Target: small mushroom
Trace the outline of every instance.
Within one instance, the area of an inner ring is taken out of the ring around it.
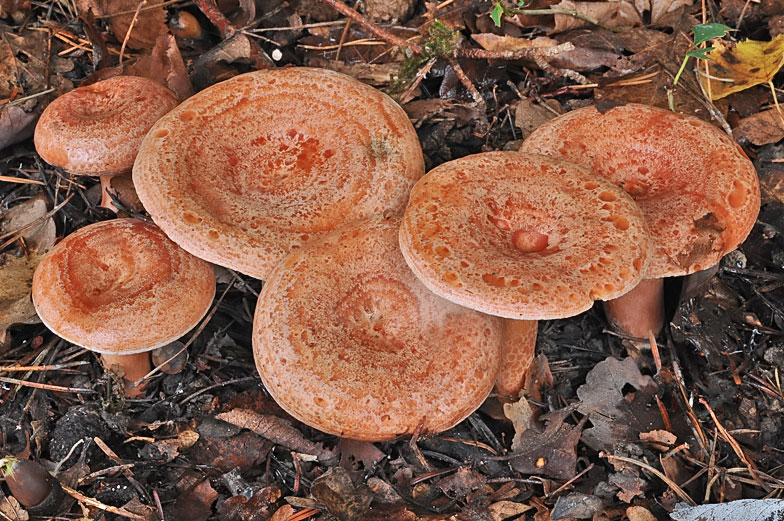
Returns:
[[[547,122],[532,133],[522,144],[521,152],[543,154],[554,158],[572,161],[590,169],[621,187],[638,203],[646,218],[654,240],[655,252],[645,274],[646,281],[620,299],[605,305],[609,320],[629,336],[647,338],[649,330],[657,334],[663,323],[661,277],[684,275],[711,267],[743,241],[755,222],[760,206],[760,187],[754,166],[739,146],[717,127],[697,118],[646,105],[625,104],[609,107],[591,106],[575,110]]]
[[[67,236],[43,257],[34,273],[32,291],[34,305],[43,323],[57,335],[72,343],[102,354],[105,367],[119,365],[124,373],[127,392],[131,397],[142,392],[132,384],[150,371],[149,350],[165,345],[182,336],[199,322],[211,305],[215,290],[215,280],[212,265],[187,253],[166,237],[156,226],[134,219],[116,219],[87,226]]]
[[[417,432],[434,433],[449,429],[474,411],[490,393],[498,370],[503,321],[448,302],[429,291],[408,268],[399,251],[397,238],[399,219],[375,219],[344,226],[288,255],[269,275],[257,304],[253,328],[253,346],[256,365],[266,388],[280,406],[302,422],[325,432],[356,440],[379,441]]]
[[[133,178],[139,197],[155,222],[176,242],[194,255],[257,278],[264,279],[283,256],[342,224],[374,216],[402,212],[411,187],[425,171],[417,134],[405,113],[390,97],[348,76],[322,69],[287,68],[246,73],[212,86],[188,99],[156,123],[144,141],[133,169]]]
[[[51,165],[58,166],[71,173],[81,175],[112,175],[130,171],[143,137],[157,120],[177,105],[178,101],[176,95],[165,87],[150,79],[132,76],[117,76],[72,90],[51,102],[42,113],[35,130],[34,139],[36,150],[43,159]]]

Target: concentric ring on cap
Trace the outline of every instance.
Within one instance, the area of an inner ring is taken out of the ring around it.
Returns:
[[[374,219],[343,227],[287,256],[271,274],[263,288],[256,309],[253,328],[253,345],[256,364],[266,389],[285,410],[303,422],[325,432],[358,440],[379,441],[414,432],[439,432],[454,426],[478,407],[491,391],[499,365],[503,321],[440,299],[417,280],[400,255],[397,238],[399,220]]]
[[[130,172],[143,137],[157,120],[177,105],[178,101],[174,93],[158,83],[147,78],[132,76],[117,76],[90,85],[77,88],[53,100],[42,113],[35,130],[34,139],[36,150],[47,163],[61,167],[72,174],[91,175],[117,174]]]
[[[510,152],[490,152],[466,157],[443,164],[427,173],[413,188],[400,231],[400,245],[404,257],[413,271],[427,287],[444,298],[473,309],[508,318],[529,320],[563,318],[577,314],[591,307],[594,300],[615,298],[634,287],[642,279],[650,254],[650,239],[642,213],[630,196],[610,182],[572,163],[553,160],[539,155]]]
[[[416,133],[404,111],[386,95],[350,77],[323,69],[288,68],[247,73],[213,86],[188,99],[156,124],[142,145],[133,173],[138,195],[155,222],[177,243],[197,256],[263,280],[284,255],[341,224],[375,215],[392,214],[403,211],[409,190],[424,172],[422,153]]]
[[[112,354],[133,354],[160,347],[182,336],[195,326],[208,311],[215,293],[215,279],[212,266],[186,252],[170,240],[156,226],[134,219],[116,219],[88,225],[65,237],[42,258],[34,273],[32,291],[34,305],[43,323],[61,338],[96,352]]]

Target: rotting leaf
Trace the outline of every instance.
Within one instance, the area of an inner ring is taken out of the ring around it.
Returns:
[[[627,358],[622,361],[609,357],[592,368],[586,377],[586,383],[576,390],[579,399],[578,410],[589,418],[593,426],[583,432],[582,441],[595,450],[612,450],[616,443],[627,441],[637,441],[638,433],[663,428],[660,416],[656,407],[649,407],[657,387],[650,377],[641,374],[633,359]],[[634,394],[624,392],[627,385],[635,390]]]
[[[483,487],[487,482],[487,478],[467,467],[461,465],[455,473],[441,479],[435,483],[442,491],[443,493],[452,498],[456,498],[462,501],[471,493]]]
[[[4,340],[6,328],[14,324],[30,324],[40,322],[31,299],[31,289],[33,272],[44,253],[54,245],[56,232],[54,221],[50,217],[26,232],[22,236],[29,251],[26,252],[20,248],[17,252],[0,253],[0,342]],[[45,196],[41,194],[10,209],[0,216],[0,235],[11,233],[42,219],[47,214],[47,206]]]
[[[510,460],[510,464],[515,471],[527,474],[545,475],[557,479],[570,479],[575,475],[577,457],[576,448],[585,419],[577,426],[564,423],[564,419],[571,411],[567,409],[563,409],[541,417],[547,423],[545,428],[542,432],[532,428],[523,432],[518,450],[514,451],[515,457]]]
[[[139,0],[77,0],[76,4],[80,12],[86,13],[91,7],[96,16],[107,18],[112,32],[118,42],[123,42],[130,27],[139,4]],[[160,3],[157,7],[151,2],[139,11],[133,28],[128,39],[127,46],[133,49],[153,49],[158,36],[168,33],[168,28],[166,24],[166,12]]]
[[[276,443],[298,452],[315,456],[322,462],[334,462],[335,456],[333,452],[325,448],[319,443],[312,442],[303,436],[301,432],[292,426],[290,422],[277,416],[261,414],[249,409],[235,409],[216,415],[218,419],[249,430]]]
[[[753,114],[740,120],[734,130],[734,136],[739,140],[743,139],[755,145],[759,146],[777,142],[784,138],[784,121],[779,113],[774,109],[769,109]]]
[[[212,505],[218,497],[219,494],[212,487],[209,479],[204,479],[203,476],[195,471],[186,471],[177,484],[176,487],[180,495],[178,496],[173,508],[177,515],[171,518],[186,519],[193,521],[206,521],[212,513]]]
[[[627,1],[583,2],[568,0],[562,0],[557,4],[551,7],[555,9],[564,9],[577,12],[594,18],[608,27],[619,28],[623,27],[627,28],[643,24],[639,12],[631,2]],[[585,21],[573,16],[557,13],[554,17],[554,26],[551,33],[557,33],[589,25]]]
[[[713,100],[724,98],[730,94],[744,90],[756,85],[770,82],[784,63],[784,34],[780,34],[769,42],[750,40],[741,41],[734,45],[723,40],[713,40],[714,49],[706,54],[709,61],[710,78],[700,75],[700,80],[705,91],[710,93]]]
[[[502,500],[491,504],[488,506],[488,510],[493,520],[494,521],[502,521],[506,519],[516,517],[533,508],[534,507],[521,503],[506,500]]]
[[[311,488],[312,495],[324,505],[328,512],[342,521],[360,521],[368,510],[373,499],[373,494],[365,484],[355,487],[346,471],[340,467],[334,467],[314,481]]]

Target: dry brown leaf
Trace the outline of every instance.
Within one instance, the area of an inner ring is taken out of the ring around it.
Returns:
[[[173,35],[167,34],[158,37],[150,55],[144,56],[131,66],[126,68],[124,74],[143,76],[158,81],[174,92],[181,102],[195,93],[187,72],[184,62]]]
[[[92,9],[93,13],[97,16],[107,17],[109,26],[117,41],[122,43],[125,38],[138,6],[142,0],[76,0],[76,4],[80,13],[87,13],[88,9]],[[128,40],[127,46],[133,49],[152,49],[155,44],[157,37],[168,33],[168,28],[166,24],[166,10],[161,6],[146,9],[153,6],[153,1],[145,2],[144,9],[140,10],[133,29]]]
[[[691,6],[694,2],[694,0],[651,0],[651,23],[655,25],[663,25],[672,26],[675,22],[672,17],[680,16],[679,15],[682,8]]]
[[[534,423],[534,411],[528,402],[527,397],[523,397],[515,403],[507,403],[503,405],[504,414],[513,424],[515,434],[512,443],[512,450],[515,451],[519,450],[521,443],[521,438],[524,432],[530,429]]]
[[[756,113],[740,120],[734,130],[734,135],[737,140],[746,140],[751,143],[759,146],[777,142],[784,139],[784,123],[782,120],[782,115],[776,109],[771,109]]]
[[[625,1],[581,2],[570,0],[563,0],[559,3],[551,7],[555,9],[565,9],[575,11],[594,18],[605,25],[614,28],[626,28],[641,25],[642,21],[637,10],[631,2]],[[585,21],[573,16],[557,14],[554,17],[554,26],[551,33],[556,33],[590,25]]]
[[[294,514],[294,508],[289,505],[285,505],[277,509],[269,521],[288,521],[290,517]]]
[[[230,411],[218,414],[217,419],[221,420],[251,431],[278,444],[300,453],[316,456],[321,461],[334,461],[335,457],[333,452],[324,448],[320,443],[314,443],[304,437],[301,432],[292,426],[290,422],[276,416],[263,414],[247,409],[234,409]]]
[[[533,508],[526,504],[509,501],[499,501],[489,505],[488,509],[493,520],[494,521],[501,521],[521,514]]]
[[[214,490],[210,483],[210,479],[205,479],[195,471],[186,471],[186,473],[175,486],[180,493],[174,505],[174,510],[177,514],[177,519],[187,519],[190,521],[205,521],[212,515],[212,505],[218,497],[218,492]]]
[[[543,431],[533,428],[524,431],[518,449],[514,451],[515,457],[509,461],[514,470],[521,473],[542,475],[558,479],[570,479],[575,475],[577,458],[576,446],[580,438],[583,425],[587,419],[587,416],[577,425],[571,425],[563,422],[571,411],[562,409],[542,417],[546,425]]]
[[[626,515],[630,521],[657,521],[656,517],[646,508],[641,506],[629,506],[626,511]]]
[[[649,432],[643,432],[639,434],[640,440],[643,441],[657,444],[664,447],[670,447],[674,445],[677,440],[677,436],[669,431],[663,430],[654,430]]]
[[[533,99],[528,98],[518,102],[515,111],[515,125],[521,132],[522,139],[527,138],[535,129],[563,112],[559,102],[554,99],[544,100],[544,104],[535,103]]]
[[[22,236],[30,252],[26,254],[21,250],[16,254],[9,252],[0,255],[0,341],[5,337],[5,329],[14,324],[40,323],[31,299],[31,287],[33,273],[43,254],[54,245],[56,234],[54,221],[50,217],[28,231]],[[12,208],[0,215],[0,235],[11,233],[39,220],[47,214],[47,203],[44,195],[40,194]]]
[[[7,100],[14,94],[14,101],[0,107],[0,150],[5,147],[22,141],[32,136],[36,120],[48,100],[74,87],[72,83],[60,75],[73,69],[73,63],[56,55],[56,52],[49,53],[49,38],[47,32],[25,30],[19,35],[4,24],[0,22],[0,100]],[[43,92],[50,88],[55,88],[49,96],[39,96],[26,98]]]
[[[361,521],[368,510],[373,499],[373,495],[369,488],[364,484],[355,487],[346,471],[340,467],[334,467],[314,480],[311,489],[311,493],[327,510],[331,514],[343,521]]]
[[[650,407],[657,386],[649,376],[642,375],[632,358],[627,358],[622,361],[609,357],[595,366],[586,377],[586,383],[576,390],[580,402],[577,409],[589,418],[593,426],[583,432],[582,441],[595,450],[612,450],[615,444],[639,439],[637,433],[661,427],[662,422],[657,406]],[[624,394],[624,388],[627,384],[637,391]]]

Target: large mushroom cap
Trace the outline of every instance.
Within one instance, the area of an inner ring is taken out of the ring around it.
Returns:
[[[452,427],[476,409],[491,391],[498,370],[502,330],[501,320],[450,303],[433,294],[418,281],[405,264],[397,245],[398,220],[371,220],[341,228],[289,255],[273,270],[260,295],[253,326],[253,345],[257,368],[268,391],[282,407],[298,419],[325,432],[353,439],[380,441],[416,431],[439,432]]]
[[[157,123],[144,141],[132,173],[140,199],[157,224],[177,243],[197,256],[263,280],[285,254],[340,224],[372,216],[403,211],[410,188],[424,172],[422,153],[416,133],[403,110],[386,95],[347,76],[323,69],[291,68],[247,73],[210,87],[187,100]]]
[[[400,231],[400,244],[403,255],[413,271],[432,291],[453,302],[494,315],[517,319],[535,320],[569,317],[590,308],[594,300],[612,299],[633,288],[641,279],[649,259],[650,239],[642,213],[630,196],[613,184],[572,163],[553,160],[539,155],[510,152],[490,152],[466,157],[443,164],[429,172],[413,188]]]
[[[35,129],[34,139],[36,150],[45,161],[75,174],[90,175],[117,174],[130,171],[143,137],[157,120],[177,105],[178,101],[175,94],[155,81],[143,77],[127,76],[118,76],[73,90],[51,101],[42,114]]]
[[[33,301],[40,318],[48,328],[67,341],[97,352],[113,354],[132,354],[160,347],[180,337],[196,325],[208,310],[215,293],[215,280],[212,266],[182,250],[155,226],[135,219],[116,219],[86,226],[67,236],[43,257],[34,274],[32,291]]]
[[[641,207],[654,237],[655,253],[646,274],[648,278],[682,275],[710,267],[718,262],[722,256],[736,248],[750,232],[760,208],[760,189],[755,169],[740,147],[720,129],[697,118],[646,105],[625,104],[602,111],[593,106],[572,111],[546,123],[532,133],[522,145],[521,152],[537,153],[578,163],[609,179],[626,190]]]

